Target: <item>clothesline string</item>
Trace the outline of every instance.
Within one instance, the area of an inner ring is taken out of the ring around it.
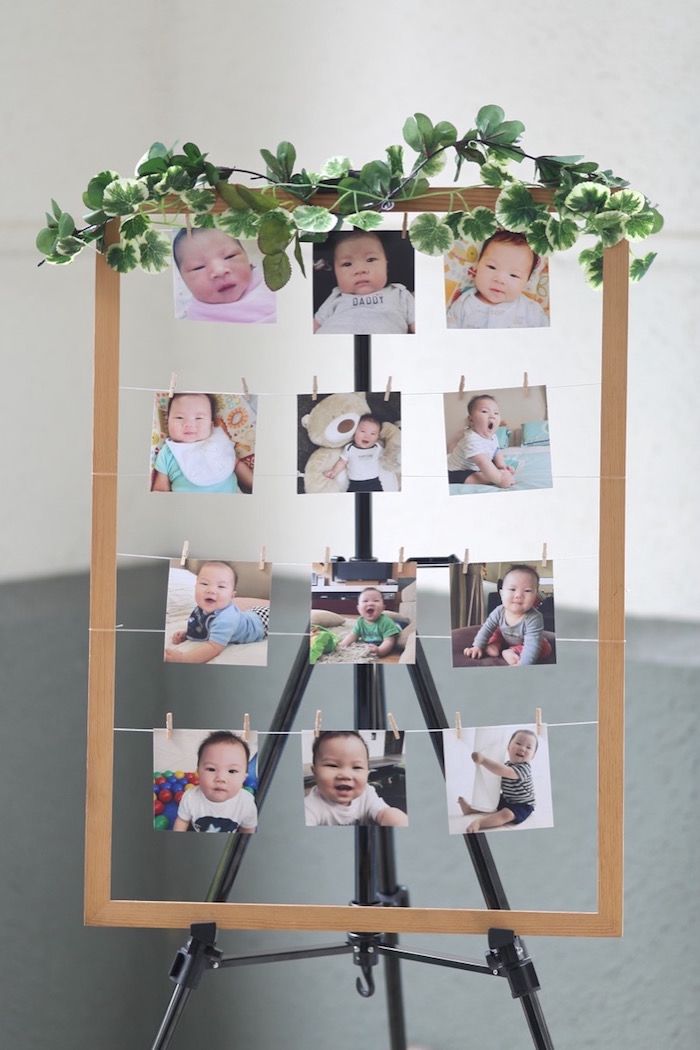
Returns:
[[[313,732],[313,726],[305,730],[275,731],[256,730],[251,728],[250,732],[255,732],[258,737],[267,736],[300,736],[306,732]],[[600,723],[596,721],[587,721],[560,723],[542,723],[547,729],[554,728],[596,726]],[[454,729],[454,726],[435,729],[407,729],[398,731],[408,734],[429,734],[446,732]],[[114,727],[114,733],[154,733],[154,729],[124,727]],[[392,732],[391,728],[381,728],[364,730],[368,732]],[[466,731],[468,727],[463,727],[462,732]],[[162,731],[166,731],[164,726]]]
[[[100,628],[90,627],[89,630],[95,633],[110,633],[114,631],[121,634],[133,633],[138,634],[157,634],[162,635],[166,634],[166,629],[127,628],[116,624],[114,628]],[[594,638],[579,638],[557,637],[557,643],[561,642],[605,644],[605,640]],[[269,631],[267,637],[292,637],[297,638],[310,637],[310,632],[295,632]],[[449,640],[452,635],[430,635],[418,633],[417,637],[421,640]],[[617,640],[609,640],[614,641],[617,645]]]

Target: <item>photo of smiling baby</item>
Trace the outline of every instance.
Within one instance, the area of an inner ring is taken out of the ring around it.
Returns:
[[[223,493],[252,493],[257,409],[257,397],[223,393],[177,392],[171,395],[160,390],[155,394],[151,438],[151,492]]]
[[[180,229],[174,237],[172,245],[175,316],[179,319],[247,324],[267,324],[276,322],[276,295],[265,284],[257,246],[254,241],[242,241],[219,229],[194,227],[190,229]]]
[[[314,334],[415,334],[415,306],[413,293],[415,286],[413,249],[408,238],[402,238],[400,231],[367,232],[355,230],[330,234],[325,242],[313,245],[313,270]]]
[[[374,825],[385,827],[408,827],[404,754],[404,732],[398,732],[398,739],[392,732],[343,730],[342,731],[302,732],[302,754],[305,822],[307,827]]]
[[[533,328],[549,326],[549,284],[547,259],[542,259],[532,250],[523,234],[500,229],[481,244],[457,239],[445,259],[445,292],[447,315],[447,327],[452,329]]]
[[[170,562],[166,608],[164,661],[169,663],[265,666],[267,662],[267,644],[270,609],[271,564],[267,563],[261,569],[259,563],[236,562],[212,559],[188,562],[186,567],[181,567],[179,558]]]

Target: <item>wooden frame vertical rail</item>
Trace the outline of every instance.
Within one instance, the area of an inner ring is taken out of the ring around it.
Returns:
[[[120,277],[98,253],[96,261],[92,529],[85,883],[85,921],[93,925],[185,928],[195,922],[215,922],[219,928],[375,931],[376,909],[353,906],[253,904],[176,901],[112,900],[111,891],[114,720],[115,706],[117,499],[119,388]],[[599,523],[598,724],[598,910],[589,912],[429,908],[384,908],[381,926],[386,933],[484,933],[499,922],[523,936],[619,936],[622,929],[623,879],[624,635],[626,385],[629,251],[626,240],[604,252],[601,382],[601,438]],[[474,190],[435,191],[430,197],[397,203],[396,211],[446,210],[457,204],[494,206],[497,191],[481,187]],[[109,244],[119,239],[118,219],[107,228]],[[548,190],[533,190],[534,199],[552,200]]]

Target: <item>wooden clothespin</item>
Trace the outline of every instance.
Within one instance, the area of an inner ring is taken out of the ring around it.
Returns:
[[[170,740],[172,738],[173,728],[173,716],[171,712],[166,713],[166,739]]]
[[[187,232],[187,236],[191,238],[192,236],[192,229],[191,216],[189,210],[185,212],[185,221]]]
[[[547,543],[543,541],[541,560],[541,565],[543,568],[546,567],[547,561],[548,560],[547,553]]]
[[[524,370],[523,379],[523,391],[525,396],[529,398],[529,387],[528,372]]]
[[[324,577],[329,577],[331,573],[331,548],[326,546],[325,551],[325,556],[323,566],[323,573]]]
[[[469,559],[469,549],[465,548],[463,561],[462,566],[462,573],[466,575],[468,571]]]
[[[542,710],[540,707],[536,707],[535,712],[535,717],[536,735],[541,737],[542,729]]]
[[[404,548],[402,545],[399,549],[398,561],[397,566],[397,574],[402,576],[404,567]]]
[[[462,400],[464,396],[465,384],[465,376],[461,375],[458,388],[458,392],[460,400]]]
[[[322,713],[321,709],[318,709],[315,714],[314,727],[314,737],[317,738],[319,737],[321,731],[322,719]]]
[[[190,544],[188,540],[184,540],[181,553],[180,560],[180,566],[185,567],[188,559]]]
[[[457,738],[461,740],[462,730],[461,713],[458,711],[456,711],[455,716],[455,727]]]
[[[389,399],[391,392],[392,383],[392,379],[391,374],[388,378],[385,390],[384,396],[384,400],[386,403]]]
[[[400,734],[397,723],[392,713],[388,711],[387,716],[387,720],[394,737],[396,740],[400,739]]]
[[[170,381],[168,389],[168,399],[171,400],[173,396],[176,387],[177,381],[177,373],[172,372],[170,377]]]
[[[247,742],[249,741],[250,733],[250,715],[247,713],[244,714],[243,724],[242,739]]]
[[[245,377],[241,377],[241,390],[244,395],[247,396],[249,395],[249,389]]]
[[[266,564],[266,548],[263,544],[260,549],[259,564],[259,570],[264,572]]]
[[[407,236],[408,230],[408,213],[404,211],[403,218],[401,236],[404,240]]]
[[[312,385],[312,401],[316,402],[318,398],[318,382],[317,377],[318,376],[314,375]]]

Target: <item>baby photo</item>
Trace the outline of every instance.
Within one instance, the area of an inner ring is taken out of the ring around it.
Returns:
[[[465,329],[499,328],[503,329],[549,327],[549,280],[547,258],[541,259],[529,246],[523,234],[499,230],[481,244],[457,239],[445,257],[445,294],[448,328]]]
[[[397,739],[390,731],[346,730],[342,731],[301,732],[305,823],[307,827],[324,826],[375,825],[386,827],[408,827],[404,754],[404,733],[400,732]]]
[[[178,559],[172,559],[169,570],[166,613],[164,661],[194,664],[210,663],[220,665],[263,666],[267,665],[267,645],[270,604],[271,565],[267,562],[261,570],[258,562],[236,562],[220,560],[189,560],[184,568]]]
[[[333,559],[329,564],[313,563],[311,578],[310,663],[382,663],[415,663],[416,597],[416,562],[386,563],[371,561]]]
[[[257,396],[223,393],[176,392],[171,396],[165,391],[155,393],[152,426],[150,464],[150,488],[152,492],[252,493],[257,410]]]
[[[249,324],[267,324],[276,322],[276,295],[265,284],[259,252],[255,241],[240,241],[220,229],[194,227],[180,229],[174,236],[172,245],[175,315],[177,319]]]
[[[409,240],[398,231],[368,232],[354,230],[330,234],[325,242],[313,245],[313,333],[366,335],[375,334],[415,334],[415,271],[414,252]]]
[[[449,491],[451,495],[527,491],[552,487],[552,473],[546,387],[541,385],[448,393],[444,394],[445,434]]]
[[[520,667],[556,663],[553,580],[553,562],[525,562],[469,563],[465,574],[462,562],[450,566],[450,588],[453,667]]]
[[[519,830],[553,827],[551,779],[546,726],[526,724],[470,728],[443,731],[446,790],[449,834],[460,834],[512,829]]]
[[[298,395],[298,493],[395,492],[401,489],[401,395],[397,392],[389,393],[352,392],[328,394]]]
[[[255,797],[257,787],[257,733],[250,732],[247,739],[235,731],[223,730],[215,731],[191,729],[173,730],[158,729],[153,731],[153,790],[154,830],[159,831],[232,832],[253,833],[259,825]]]

